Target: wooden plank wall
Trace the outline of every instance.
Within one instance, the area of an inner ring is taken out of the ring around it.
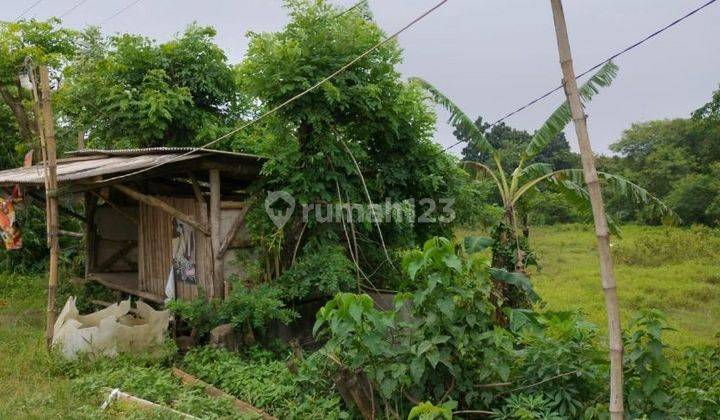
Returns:
[[[157,208],[140,203],[139,218],[140,222],[139,243],[139,286],[140,290],[164,296],[164,291],[172,261],[172,216]],[[197,285],[176,281],[176,297],[188,300],[197,298],[200,294],[198,284],[206,294],[212,294],[212,255],[210,238],[196,230],[196,259],[198,279]],[[195,199],[156,197],[200,221],[200,208]]]

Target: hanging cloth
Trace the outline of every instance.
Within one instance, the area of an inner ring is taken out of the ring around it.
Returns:
[[[22,248],[22,234],[15,215],[15,203],[21,199],[19,186],[15,186],[11,195],[1,200],[0,201],[0,234],[7,250],[17,250]]]

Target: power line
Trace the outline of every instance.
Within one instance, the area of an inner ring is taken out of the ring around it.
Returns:
[[[62,19],[66,16],[71,13],[79,7],[81,6],[89,0],[81,0],[78,2],[73,6],[64,12],[60,15],[59,16],[60,19]]]
[[[26,14],[32,10],[44,0],[38,0],[24,10],[15,20],[17,21],[24,17]]]
[[[344,65],[334,72],[322,79],[307,89],[276,106],[250,121],[235,129],[201,146],[196,147],[189,151],[176,156],[168,160],[146,168],[122,175],[103,180],[102,182],[106,182],[131,176],[146,172],[171,163],[196,152],[207,148],[225,139],[257,122],[278,111],[298,99],[315,90],[326,82],[332,79],[379,48],[395,39],[401,34],[429,15],[449,1],[450,0],[442,0],[434,6],[391,35],[380,41],[360,55]]]
[[[134,0],[122,8],[118,10],[113,14],[102,21],[101,21],[99,25],[101,26],[105,24],[116,17],[132,7],[138,3],[143,0]]]
[[[634,49],[649,40],[655,37],[705,8],[716,2],[718,0],[710,0],[696,8],[638,41],[617,52],[581,73],[576,76],[576,80],[599,68],[606,63]],[[508,118],[532,106],[536,103],[546,98],[552,94],[562,89],[564,85],[560,85],[509,113],[488,126],[486,129],[489,129],[499,124]],[[460,140],[455,143],[443,149],[444,152],[452,148],[466,140]]]
[[[368,1],[369,0],[361,0],[359,1],[349,8],[341,12],[334,16],[334,18],[338,18],[343,16],[348,13],[352,12],[352,11]]]

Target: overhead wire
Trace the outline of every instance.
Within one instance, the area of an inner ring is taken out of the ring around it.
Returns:
[[[338,18],[343,16],[346,14],[351,12],[368,1],[369,0],[360,0],[352,6],[334,16],[334,18]]]
[[[258,116],[250,121],[203,145],[159,163],[130,173],[103,180],[102,182],[107,182],[132,176],[152,170],[179,160],[187,156],[207,148],[237,133],[280,110],[300,98],[315,90],[326,82],[332,79],[352,66],[379,48],[390,42],[407,30],[422,20],[449,1],[450,0],[442,0],[435,5],[389,36],[380,41],[329,75],[325,77],[308,88]]]
[[[23,11],[20,15],[17,16],[15,20],[17,21],[21,19],[28,13],[41,3],[41,2],[45,0],[37,0]]]
[[[606,63],[632,50],[676,25],[719,0],[710,0],[687,13],[625,48],[615,53],[591,67],[576,76],[576,80],[581,78],[604,65]],[[537,103],[563,88],[562,83],[542,95],[532,100],[524,105],[505,115],[485,128],[487,130],[501,123],[507,119]],[[444,152],[466,141],[467,140],[460,140],[445,148],[441,151]]]
[[[81,0],[77,2],[77,3],[67,10],[57,17],[61,19],[68,15],[84,4],[90,0]]]
[[[101,26],[107,23],[111,20],[115,18],[143,0],[134,0],[111,15],[99,23],[100,27]]]

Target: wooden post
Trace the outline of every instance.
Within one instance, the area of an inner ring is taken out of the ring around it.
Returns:
[[[48,296],[46,314],[46,345],[49,349],[51,345],[54,331],[53,331],[56,318],[56,300],[58,273],[59,244],[58,237],[58,198],[53,194],[57,187],[57,171],[54,118],[50,98],[49,76],[47,67],[40,66],[41,106],[47,163],[46,180],[47,222],[47,232],[50,248],[50,254],[48,288]]]
[[[229,293],[229,284],[224,280],[223,263],[223,259],[220,252],[221,242],[221,202],[220,179],[220,174],[218,169],[209,169],[210,195],[210,209],[211,243],[213,258],[213,274],[214,296],[219,296],[226,297]]]
[[[610,357],[610,396],[609,409],[612,419],[622,419],[624,414],[623,401],[623,353],[622,334],[613,263],[610,251],[610,236],[602,198],[600,185],[587,128],[587,120],[579,94],[576,78],[574,71],[570,46],[561,0],[551,0],[561,68],[563,73],[563,84],[571,110],[581,155],[584,175],[591,201],[600,260],[600,271],[608,321]]]
[[[97,197],[89,192],[84,193],[85,213],[85,278],[87,279],[95,267],[95,246],[96,238],[95,215],[98,199]]]

